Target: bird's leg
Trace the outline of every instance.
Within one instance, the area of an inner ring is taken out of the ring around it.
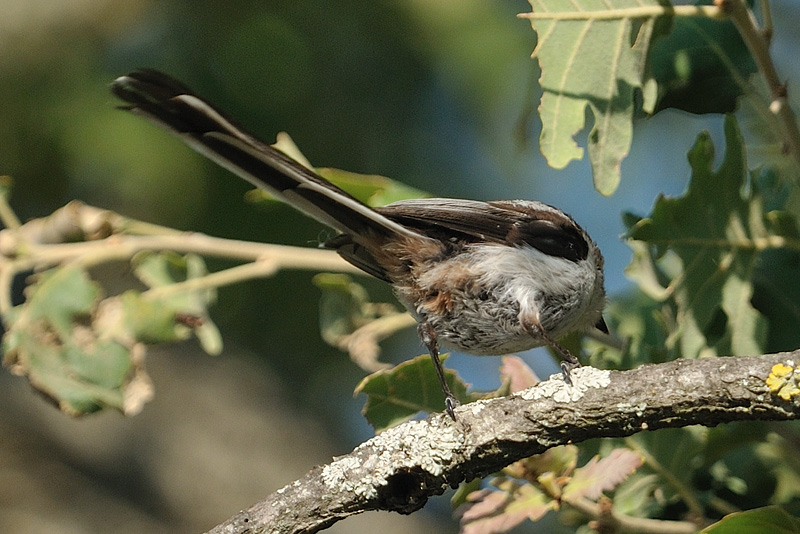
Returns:
[[[562,357],[560,364],[564,380],[568,385],[572,385],[572,381],[569,373],[574,369],[581,366],[579,359],[549,335],[545,331],[537,319],[532,321],[523,321],[523,326],[528,333],[534,338],[543,340],[548,345],[555,349]]]
[[[581,366],[579,359],[568,350],[548,335],[543,332],[542,338],[561,355],[562,359],[560,365],[565,382],[569,385],[572,385],[572,380],[570,374],[572,370]]]
[[[461,404],[459,402],[452,393],[447,383],[439,357],[437,337],[431,326],[426,322],[419,322],[417,330],[421,340],[428,350],[438,377],[442,390],[445,396],[445,405],[448,415],[455,421],[456,417],[453,409]]]

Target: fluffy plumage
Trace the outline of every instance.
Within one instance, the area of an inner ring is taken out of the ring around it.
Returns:
[[[507,200],[489,202],[438,198],[400,201],[374,210],[279,151],[257,139],[182,84],[155,70],[141,70],[113,81],[112,92],[127,103],[123,108],[166,128],[195,149],[227,169],[342,233],[324,244],[367,273],[391,283],[398,297],[419,322],[418,332],[433,359],[446,397],[448,413],[454,418],[455,400],[447,387],[438,357],[438,343],[476,355],[496,355],[548,344],[558,349],[566,360],[561,364],[566,378],[579,361],[557,343],[556,338],[571,331],[597,327],[607,332],[601,315],[605,300],[602,256],[596,245],[572,218],[557,208],[535,201]]]

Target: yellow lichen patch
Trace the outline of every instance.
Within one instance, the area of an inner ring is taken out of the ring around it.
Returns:
[[[771,393],[778,395],[782,399],[787,401],[800,394],[800,388],[798,384],[800,377],[800,370],[784,363],[780,363],[773,366],[767,379],[766,383]]]

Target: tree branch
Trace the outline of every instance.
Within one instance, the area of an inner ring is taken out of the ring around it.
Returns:
[[[497,471],[511,463],[557,445],[580,442],[591,438],[628,436],[641,431],[698,424],[708,426],[739,420],[788,420],[800,418],[800,397],[787,402],[772,394],[765,383],[774,364],[785,363],[793,368],[800,358],[800,351],[773,355],[682,360],[625,371],[603,371],[587,367],[575,370],[575,386],[567,387],[558,376],[509,397],[475,402],[457,409],[457,423],[438,413],[422,421],[414,421],[391,428],[324,466],[317,466],[304,476],[210,530],[208,534],[305,533],[321,531],[342,518],[369,510],[385,510],[408,514],[423,507],[429,497],[443,493],[447,487]]]
[[[715,4],[732,19],[747,46],[763,77],[770,92],[769,110],[777,117],[784,131],[782,134],[788,151],[796,163],[800,166],[800,129],[793,111],[789,105],[787,85],[780,79],[769,51],[769,46],[772,34],[772,25],[770,12],[768,6],[764,5],[765,21],[764,30],[760,29],[754,15],[744,0],[715,0]]]
[[[75,261],[87,267],[111,261],[128,261],[141,251],[169,251],[253,262],[178,284],[151,290],[150,295],[173,293],[232,284],[255,278],[269,277],[282,270],[312,270],[364,275],[363,271],[346,262],[334,251],[218,238],[195,232],[185,232],[127,218],[113,212],[73,201],[45,217],[30,220],[23,224],[14,224],[15,218],[0,194],[0,217],[9,227],[0,231],[0,315],[6,315],[12,308],[11,290],[13,278],[19,273]]]

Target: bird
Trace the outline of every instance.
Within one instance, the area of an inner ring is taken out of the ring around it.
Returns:
[[[566,384],[571,384],[570,370],[580,366],[580,361],[557,340],[569,332],[596,330],[609,333],[602,314],[606,301],[602,255],[597,245],[573,218],[556,207],[534,200],[481,201],[451,198],[406,199],[373,209],[279,150],[253,136],[216,107],[167,74],[151,69],[140,69],[114,79],[109,88],[124,103],[118,107],[142,117],[178,136],[190,147],[255,186],[339,232],[320,246],[334,250],[345,260],[370,275],[391,284],[396,296],[417,322],[417,333],[431,358],[444,395],[447,414],[456,421],[455,408],[460,404],[449,388],[440,359],[440,346],[475,355],[501,355],[549,345],[562,356],[561,368]]]

